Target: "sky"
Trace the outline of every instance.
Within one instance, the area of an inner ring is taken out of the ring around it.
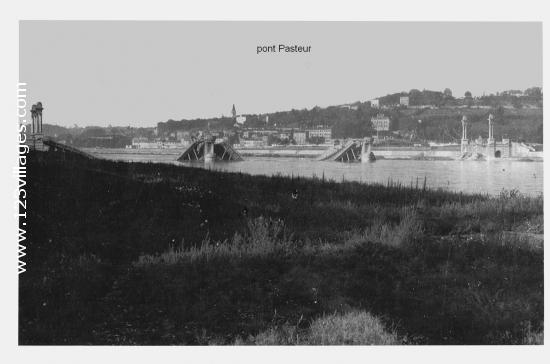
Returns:
[[[542,23],[536,22],[265,22],[87,21],[20,21],[20,82],[27,82],[29,103],[42,102],[44,106],[44,123],[66,126],[80,125],[152,127],[160,121],[228,116],[234,103],[238,114],[255,114],[365,101],[387,94],[415,89],[443,90],[450,87],[454,96],[463,96],[466,90],[474,95],[537,86],[542,87]],[[309,53],[257,53],[257,47],[276,44],[311,46]]]

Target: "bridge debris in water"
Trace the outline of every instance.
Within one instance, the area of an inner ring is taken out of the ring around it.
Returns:
[[[240,154],[227,143],[223,142],[216,143],[213,138],[203,138],[196,141],[185,150],[176,160],[181,162],[190,161],[202,161],[206,162],[215,161],[242,161],[243,159]]]
[[[43,138],[43,145],[47,147],[49,151],[61,152],[66,153],[70,153],[91,159],[98,159],[92,155],[77,148],[61,143],[55,141],[49,138]]]
[[[319,161],[337,161],[346,163],[351,162],[371,162],[375,160],[374,154],[371,152],[372,140],[368,139],[364,139],[362,140],[351,140],[337,147],[331,148],[316,159]]]

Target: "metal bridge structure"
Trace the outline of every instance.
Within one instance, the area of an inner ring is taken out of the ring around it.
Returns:
[[[243,159],[239,153],[231,146],[225,142],[220,142],[216,143],[214,138],[209,138],[207,137],[194,141],[176,160],[181,162],[190,161],[202,161],[206,162],[219,161],[242,161]]]
[[[81,156],[87,158],[92,159],[96,159],[98,158],[89,153],[83,151],[77,148],[61,143],[55,141],[47,137],[42,139],[42,144],[47,147],[49,151],[60,152],[66,152]]]
[[[374,155],[371,151],[372,141],[366,138],[364,139],[355,139],[349,140],[339,146],[337,146],[330,148],[316,159],[319,161],[335,161],[347,163],[356,162],[367,162],[375,160]]]

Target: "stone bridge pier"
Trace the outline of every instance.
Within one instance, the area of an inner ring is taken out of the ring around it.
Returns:
[[[461,150],[462,155],[468,151],[468,145],[469,143],[467,134],[468,120],[466,116],[464,115],[461,120],[462,126]]]

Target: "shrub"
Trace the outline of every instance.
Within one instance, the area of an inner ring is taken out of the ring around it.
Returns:
[[[368,241],[380,243],[392,247],[403,247],[408,245],[419,239],[423,236],[423,223],[412,208],[402,208],[401,217],[398,224],[387,223],[380,219],[375,219],[371,226],[367,227],[362,234],[353,234],[347,241],[348,244],[358,243],[364,241]]]
[[[325,316],[314,321],[310,327],[308,338],[308,344],[317,345],[391,345],[400,344],[396,334],[387,330],[380,320],[367,312],[361,311],[353,311],[343,315],[336,314]]]
[[[265,331],[253,337],[249,338],[248,342],[257,345],[396,345],[402,343],[394,332],[388,331],[379,319],[375,317],[368,312],[362,311],[352,311],[345,314],[334,314],[328,315],[315,319],[310,326],[308,330],[299,330],[298,325],[294,326],[285,324],[277,328],[272,327]],[[240,344],[248,343],[239,338],[235,343]]]
[[[544,345],[544,334],[541,330],[541,332],[533,332],[529,330],[527,330],[523,339],[522,344],[527,345]]]

